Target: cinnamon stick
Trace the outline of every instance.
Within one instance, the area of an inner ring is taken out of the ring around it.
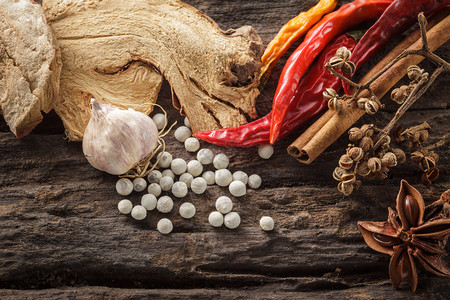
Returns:
[[[326,113],[319,119],[288,147],[288,153],[293,156],[299,161],[306,164],[310,163],[354,124],[358,120],[365,114],[365,111],[355,105],[348,107],[344,104],[342,109],[338,112],[330,113]],[[406,73],[408,65],[419,64],[424,58],[421,56],[411,55],[402,59],[395,64],[386,72],[376,80],[370,86],[374,93],[379,99],[395,85]],[[398,56],[407,46],[409,50],[416,49],[420,49],[422,45],[422,41],[418,38],[421,32],[416,33],[414,32],[400,43],[363,78],[360,82],[365,82],[375,74],[384,68],[387,64]],[[450,16],[447,16],[427,32],[427,36],[430,50],[434,51],[450,38]],[[367,97],[368,93],[362,92],[359,97]],[[416,41],[411,46],[411,40],[414,40],[414,33]]]

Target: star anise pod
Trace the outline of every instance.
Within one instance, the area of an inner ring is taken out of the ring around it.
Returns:
[[[389,273],[393,286],[397,288],[402,282],[407,282],[414,292],[417,287],[418,280],[417,269],[417,262],[421,263],[425,269],[439,276],[450,276],[450,270],[441,258],[446,255],[444,247],[446,240],[450,234],[450,218],[444,211],[445,201],[439,200],[426,208],[421,194],[403,179],[396,200],[396,211],[389,208],[388,220],[384,222],[359,221],[358,226],[368,246],[379,252],[391,255],[389,267]]]

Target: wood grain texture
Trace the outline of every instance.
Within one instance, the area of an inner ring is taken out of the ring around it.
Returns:
[[[413,294],[406,288],[396,291],[390,284],[388,273],[389,257],[375,252],[366,246],[356,226],[358,220],[386,220],[388,206],[394,207],[400,180],[404,178],[422,193],[427,203],[439,198],[440,194],[450,187],[448,146],[439,148],[441,177],[432,187],[421,185],[417,166],[409,162],[392,170],[388,179],[383,181],[365,181],[362,188],[347,198],[339,194],[331,174],[348,142],[343,136],[310,166],[301,165],[286,153],[286,148],[300,132],[294,134],[275,146],[275,154],[269,161],[258,158],[256,148],[243,149],[223,148],[202,143],[203,147],[230,155],[230,171],[242,170],[250,174],[257,173],[263,178],[263,184],[259,190],[249,190],[247,195],[234,201],[234,210],[240,213],[243,221],[238,229],[212,228],[207,221],[207,216],[214,208],[215,198],[229,194],[226,188],[212,186],[201,196],[190,193],[182,200],[175,200],[174,211],[167,216],[174,222],[174,232],[166,237],[155,230],[157,221],[166,215],[151,211],[145,220],[139,222],[117,212],[117,202],[122,199],[115,191],[116,177],[94,170],[84,158],[80,144],[64,140],[62,122],[51,112],[32,134],[18,141],[1,120],[0,129],[0,299],[69,298],[85,299],[98,298],[125,299],[149,298],[200,299],[296,298],[319,299],[349,298],[370,299],[407,299],[416,298],[445,299],[450,287],[450,281],[421,271],[417,293]],[[313,1],[207,1],[193,0],[187,2],[208,13],[224,29],[246,25],[254,25],[266,45],[285,21],[312,5]],[[435,142],[448,133],[448,76],[443,76],[431,91],[400,120],[405,127],[427,120],[432,126],[429,143]],[[259,113],[267,113],[276,85],[276,78],[281,70],[280,64],[274,71],[273,78],[258,100]],[[170,105],[170,89],[165,82],[158,102],[168,109],[171,122],[183,120]],[[166,138],[168,151],[187,160],[193,158],[171,134]],[[380,126],[389,121],[396,106],[389,104],[388,109],[371,118],[364,117],[358,125],[371,121]],[[192,220],[184,220],[177,213],[179,205],[187,200],[195,204],[198,213]],[[262,215],[272,216],[276,223],[275,231],[266,233],[259,228],[258,222]],[[134,193],[128,198],[138,205],[142,194]],[[447,44],[439,53],[449,52]]]

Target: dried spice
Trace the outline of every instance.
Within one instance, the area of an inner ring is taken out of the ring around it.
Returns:
[[[446,255],[444,247],[447,239],[450,235],[450,219],[448,215],[448,203],[441,199],[425,207],[424,201],[420,193],[403,179],[396,200],[396,211],[389,208],[388,220],[384,222],[359,221],[358,226],[367,245],[371,248],[379,252],[391,255],[389,267],[389,273],[393,286],[397,288],[403,282],[407,282],[413,291],[417,289],[418,279],[418,273],[417,266],[419,262],[427,270],[437,275],[450,277],[450,270],[445,264],[442,257]],[[447,201],[449,196],[443,196]],[[449,191],[443,194],[448,195]]]
[[[264,49],[261,40],[253,28],[246,25],[235,30],[221,31],[218,25],[198,10],[180,1],[135,0],[131,1],[112,0],[70,1],[48,0],[43,3],[46,16],[60,44],[63,63],[61,74],[60,95],[54,109],[62,119],[69,139],[76,141],[81,140],[89,118],[88,104],[91,97],[122,108],[131,108],[148,114],[153,108],[164,77],[171,85],[173,104],[180,112],[188,116],[193,132],[210,130],[225,127],[236,127],[247,123],[246,114],[253,118],[257,117],[255,106],[259,83],[260,58]]]
[[[412,92],[397,113],[393,120],[395,125],[399,117],[415,102],[440,74],[450,69],[448,62],[432,53],[436,49],[450,38],[450,33],[448,29],[450,25],[450,16],[438,14],[432,21],[436,24],[426,33],[427,21],[423,15],[419,15],[420,31],[413,32],[390,52],[370,71],[361,80],[359,84],[352,82],[330,67],[331,72],[343,80],[351,84],[356,92],[349,101],[345,103],[339,111],[328,111],[314,123],[298,138],[288,148],[288,153],[295,157],[300,162],[309,164],[345,132],[359,119],[367,112],[359,108],[356,102],[361,98],[369,98],[374,95],[379,99],[393,87],[407,72],[407,68],[411,65],[416,65],[426,57],[438,66],[425,84],[416,84],[416,92]]]

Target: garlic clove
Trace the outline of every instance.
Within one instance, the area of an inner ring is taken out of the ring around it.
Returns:
[[[94,99],[91,99],[91,118],[85,130],[83,141],[83,152],[91,165],[97,169],[115,175],[124,174],[134,167],[142,160],[149,156],[156,147],[158,139],[158,131],[155,124],[151,118],[145,114],[132,109],[124,110],[108,104],[101,104]]]

